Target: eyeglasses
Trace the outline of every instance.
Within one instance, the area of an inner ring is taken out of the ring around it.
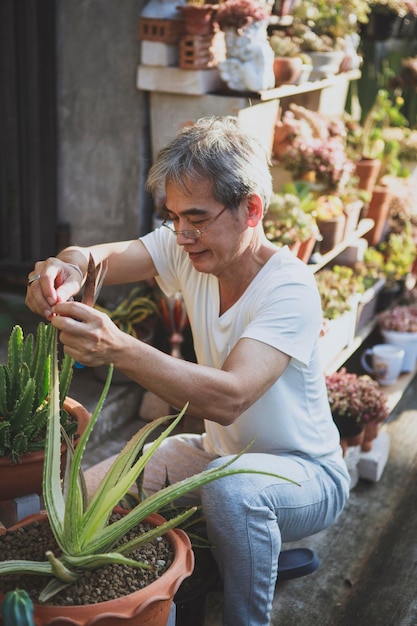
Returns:
[[[163,221],[162,225],[170,230],[175,236],[182,235],[187,238],[192,239],[199,239],[207,230],[225,211],[229,207],[225,206],[219,214],[214,217],[204,228],[200,229],[190,229],[182,230],[178,231],[173,228],[167,223],[168,219]]]

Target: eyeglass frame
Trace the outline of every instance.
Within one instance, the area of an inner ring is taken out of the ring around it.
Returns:
[[[176,236],[181,235],[189,239],[198,240],[207,230],[229,207],[226,205],[213,219],[209,221],[205,227],[201,229],[186,229],[177,231],[171,226],[166,222],[171,221],[167,219],[162,222],[161,226],[165,227]],[[193,232],[195,234],[189,234]]]

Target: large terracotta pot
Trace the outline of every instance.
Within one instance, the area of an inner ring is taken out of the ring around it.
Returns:
[[[179,529],[174,529],[164,533],[174,550],[174,561],[164,574],[144,588],[140,590],[119,598],[101,603],[78,606],[55,606],[35,605],[35,626],[114,626],[118,624],[125,626],[166,626],[169,616],[171,605],[175,594],[183,580],[192,573],[194,565],[194,557],[190,541],[185,532]],[[45,514],[31,515],[8,530],[8,532],[19,528],[25,524],[41,519],[48,521]],[[154,514],[147,518],[146,522],[156,526],[165,521],[160,515]],[[4,597],[0,592],[0,605]],[[128,511],[117,510],[125,515]],[[0,615],[0,626],[4,622]],[[0,534],[7,532],[0,529]]]
[[[374,189],[367,213],[367,218],[370,218],[374,220],[374,227],[364,235],[365,238],[370,246],[377,246],[382,241],[388,219],[391,200],[392,195],[388,187],[376,186]]]
[[[9,458],[4,457],[0,457],[0,501],[35,493],[41,494],[42,490],[44,451],[37,451],[21,455],[20,459],[20,463],[12,463]],[[84,431],[90,418],[90,415],[86,408],[78,402],[71,398],[65,398],[64,407],[78,422],[78,428],[77,432],[80,436]],[[63,445],[61,454],[62,464],[62,470],[65,466],[65,445]]]

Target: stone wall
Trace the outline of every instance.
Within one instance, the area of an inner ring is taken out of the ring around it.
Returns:
[[[104,241],[128,239],[149,230],[149,202],[144,191],[144,183],[149,162],[149,152],[147,94],[136,89],[136,72],[139,61],[138,20],[142,5],[141,0],[57,0],[58,144],[58,208],[59,222],[69,225],[71,243],[82,245]]]

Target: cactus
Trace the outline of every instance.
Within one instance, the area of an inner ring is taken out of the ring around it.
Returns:
[[[13,328],[9,339],[7,364],[0,364],[0,456],[7,456],[14,462],[18,462],[21,454],[38,450],[43,450],[48,409],[48,393],[51,373],[52,327],[41,322],[37,326],[36,339],[32,333],[25,338],[21,327],[17,325]],[[75,433],[77,426],[75,422],[70,421],[68,413],[61,407],[67,394],[72,377],[73,361],[67,354],[63,356],[60,372],[61,422],[69,437]]]
[[[33,603],[26,591],[18,589],[7,593],[0,607],[4,626],[35,626],[34,617],[34,608]]]

